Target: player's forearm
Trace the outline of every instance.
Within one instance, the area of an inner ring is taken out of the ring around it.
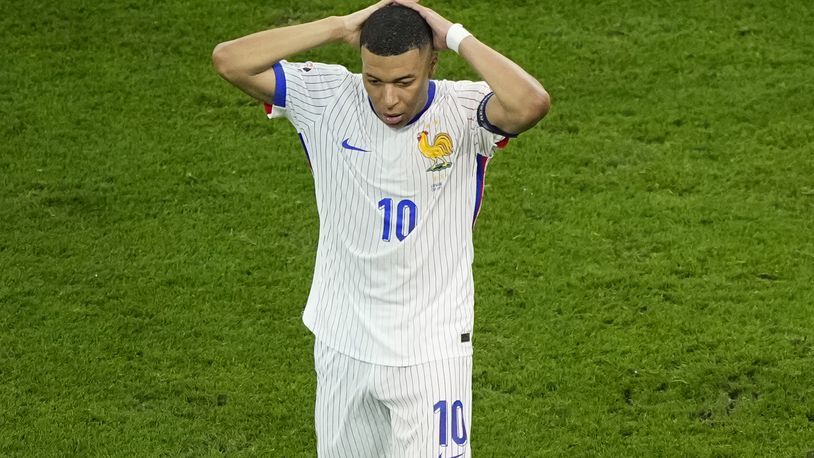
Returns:
[[[216,46],[213,52],[213,61],[218,72],[228,79],[237,78],[244,76],[250,77],[266,71],[275,63],[290,56],[328,43],[342,40],[345,35],[345,27],[341,17],[329,17],[324,19],[308,23],[258,32],[244,37],[222,43]]]
[[[532,127],[548,113],[550,103],[549,96],[539,81],[511,60],[481,42],[471,35],[464,39],[459,45],[459,53],[480,75],[489,85],[494,92],[492,104],[496,102],[498,106],[487,110],[491,123],[509,132],[519,133]]]

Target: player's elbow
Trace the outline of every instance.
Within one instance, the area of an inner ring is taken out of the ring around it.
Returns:
[[[212,59],[213,65],[217,73],[225,79],[229,81],[234,81],[239,78],[240,73],[236,64],[236,60],[229,48],[229,42],[217,44],[212,53]]]
[[[511,122],[507,124],[508,132],[521,133],[526,131],[532,128],[542,120],[547,114],[550,108],[550,95],[541,87],[529,92],[525,95],[522,106],[515,109],[510,116]]]
[[[547,115],[550,109],[551,102],[550,97],[546,90],[541,87],[539,89],[534,91],[529,96],[527,103],[526,113],[524,114],[526,122],[531,125],[535,125]]]

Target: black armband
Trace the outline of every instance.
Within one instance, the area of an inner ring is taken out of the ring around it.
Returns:
[[[486,114],[486,106],[488,101],[495,93],[491,92],[485,96],[478,107],[477,112],[477,119],[479,126],[494,134],[503,136],[507,138],[514,138],[519,135],[506,132],[490,123]]]

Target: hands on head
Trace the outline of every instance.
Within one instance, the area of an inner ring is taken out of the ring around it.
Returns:
[[[412,9],[416,11],[426,20],[433,32],[433,45],[436,50],[442,50],[447,49],[446,42],[446,35],[452,23],[431,9],[419,4],[419,0],[382,0],[372,5],[343,17],[346,32],[344,37],[344,41],[355,46],[359,45],[361,27],[370,15],[377,10],[391,4],[398,4]]]
[[[417,0],[395,0],[394,3],[410,8],[418,12],[430,26],[433,32],[433,46],[437,51],[448,49],[446,43],[446,37],[449,30],[453,23],[448,20],[433,10],[424,6],[419,4]]]

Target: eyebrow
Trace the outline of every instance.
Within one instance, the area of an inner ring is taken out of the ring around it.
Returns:
[[[396,79],[391,82],[397,83],[406,80],[410,79],[414,79],[417,77],[416,76],[412,74],[408,74],[410,75],[403,76]],[[371,74],[367,73],[364,73],[365,77],[368,78],[377,79],[375,80],[383,81],[383,79]]]

